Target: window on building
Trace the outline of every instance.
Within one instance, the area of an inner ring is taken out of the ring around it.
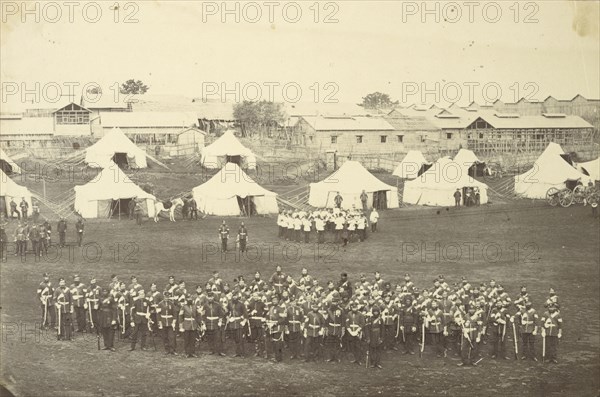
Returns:
[[[484,138],[484,134],[483,133],[479,133],[479,139],[483,139]]]
[[[425,143],[426,141],[426,137],[425,135],[421,135],[420,137],[420,141],[421,143]]]
[[[446,133],[447,140],[448,139],[452,139],[453,134],[451,133]]]
[[[313,143],[313,136],[308,136],[310,144],[311,143]]]
[[[382,135],[384,136],[380,136],[380,142],[382,143],[386,143],[387,141],[387,135]]]
[[[357,135],[356,138],[356,143],[363,143],[363,136],[361,135]]]
[[[397,135],[397,142],[399,143],[403,143],[403,140],[404,136],[402,135]]]
[[[56,114],[56,120],[57,124],[89,124],[89,113],[80,111],[64,111]]]
[[[332,144],[336,144],[337,142],[337,136],[331,136],[331,142]]]

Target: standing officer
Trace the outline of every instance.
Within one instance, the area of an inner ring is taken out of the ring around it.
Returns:
[[[240,300],[240,296],[237,292],[232,295],[231,301],[227,307],[227,324],[229,331],[235,342],[236,350],[234,357],[245,357],[245,342],[243,337],[244,333],[244,328],[247,327],[247,314],[245,305]]]
[[[459,188],[458,187],[453,195],[455,200],[455,207],[460,207],[460,202],[462,195]]]
[[[71,340],[72,334],[72,324],[73,304],[71,290],[66,285],[65,278],[59,278],[59,287],[54,292],[53,300],[57,310],[58,330],[58,340]]]
[[[501,357],[508,359],[505,353],[505,344],[507,328],[510,317],[502,301],[498,300],[495,305],[491,310],[489,317],[490,341],[492,344],[492,358]]]
[[[90,333],[94,328],[97,335],[100,333],[99,322],[98,315],[99,317],[99,304],[101,297],[101,289],[96,283],[96,279],[92,278],[90,281],[90,285],[88,289],[86,295],[86,302],[88,318],[90,329]]]
[[[549,362],[558,363],[557,358],[558,341],[562,338],[562,325],[563,321],[559,310],[559,306],[557,303],[553,303],[548,306],[548,311],[544,313],[541,319],[542,329],[542,337],[546,339],[546,358]]]
[[[272,299],[271,306],[268,311],[266,318],[266,327],[267,337],[269,341],[267,353],[267,359],[270,352],[274,355],[272,361],[277,362],[281,362],[283,359],[284,335],[284,327],[287,319],[287,315],[285,307],[281,305],[278,297],[275,294]]]
[[[218,237],[221,243],[221,251],[223,252],[227,252],[227,244],[229,236],[229,229],[226,224],[225,219],[224,221],[223,219],[222,224],[219,228],[218,233]]]
[[[81,218],[80,216],[76,224],[76,228],[78,240],[78,246],[81,247],[82,245],[84,230],[84,224],[82,216]]]
[[[351,310],[347,315],[345,319],[345,327],[350,350],[352,351],[354,359],[353,363],[360,365],[362,357],[361,342],[363,330],[365,323],[364,315],[358,311],[358,305],[356,301],[354,301],[350,304]]]
[[[32,216],[33,222],[34,224],[38,224],[38,222],[40,214],[40,209],[36,201],[34,199],[32,202]]]
[[[86,332],[86,313],[87,305],[85,300],[87,292],[87,288],[80,280],[79,275],[74,275],[74,281],[70,288],[72,297],[72,301],[76,318],[77,324],[77,328],[76,332]]]
[[[146,338],[148,334],[149,328],[150,306],[148,302],[145,298],[145,294],[144,290],[139,290],[137,293],[137,300],[133,300],[131,307],[131,321],[130,325],[132,329],[131,340],[131,347],[128,351],[132,351],[136,350],[136,345],[139,338],[140,340],[140,346],[141,350],[147,350],[145,346],[146,344]]]
[[[136,199],[134,199],[135,202],[134,213],[136,221],[137,226],[141,226],[142,222],[143,213],[143,209],[141,203]]]
[[[304,312],[298,305],[298,303],[294,295],[290,295],[290,302],[287,308],[287,318],[286,337],[288,345],[291,351],[291,359],[299,358],[302,333],[302,326],[304,322]]]
[[[338,191],[334,199],[335,207],[339,209],[341,209],[341,205],[343,201],[343,199],[339,192]]]
[[[252,299],[248,305],[248,309],[250,321],[250,340],[255,346],[255,356],[262,356],[265,352],[264,335],[263,322],[265,321],[266,309],[265,305],[257,289],[252,295]],[[262,285],[258,288],[258,284],[256,288],[262,289]],[[260,281],[264,284],[264,282]]]
[[[384,325],[382,320],[380,317],[380,309],[378,306],[374,306],[372,310],[372,317],[370,322],[365,326],[365,333],[366,343],[368,347],[371,361],[371,368],[382,368],[381,363],[381,353],[383,349],[383,343]]]
[[[325,320],[322,315],[318,310],[318,306],[316,302],[312,302],[311,307],[311,311],[306,314],[304,327],[305,347],[305,362],[313,361],[314,360],[321,355],[320,350],[321,340],[324,334],[323,328],[325,325]]]
[[[416,337],[418,318],[418,311],[415,306],[416,302],[411,295],[405,295],[403,302],[402,309],[400,313],[400,329],[404,344],[404,354],[415,355],[414,348],[416,344]]]
[[[461,322],[462,331],[461,356],[462,362],[456,365],[461,366],[474,366],[476,365],[473,360],[477,353],[477,349],[481,336],[481,320],[479,316],[475,311],[476,308],[472,305],[469,305],[468,313]]]
[[[22,197],[22,201],[20,203],[21,213],[24,221],[28,219],[28,213],[29,205],[27,202],[24,197]]]
[[[436,349],[437,357],[442,357],[445,353],[442,341],[442,335],[447,335],[447,328],[442,310],[440,309],[437,301],[433,300],[431,303],[431,308],[425,311],[425,317],[427,332],[430,336],[432,342]]]
[[[40,299],[42,312],[42,328],[54,328],[56,324],[56,313],[54,310],[53,296],[54,292],[54,288],[49,278],[48,272],[43,274],[44,279],[40,283],[38,287],[37,292],[38,299]]]
[[[157,308],[157,313],[158,327],[161,331],[166,355],[176,355],[176,340],[175,335],[176,319],[177,309],[172,300],[172,293],[166,290],[163,294],[163,299],[159,304]]]
[[[201,321],[198,308],[194,305],[192,297],[188,294],[186,297],[185,302],[181,307],[179,314],[179,330],[184,336],[184,343],[185,353],[187,358],[198,357],[195,353],[195,345],[197,332]]]
[[[65,244],[65,240],[67,228],[67,223],[65,218],[61,216],[57,226],[57,230],[59,234],[59,246],[64,248]]]
[[[238,230],[237,240],[239,243],[239,248],[241,252],[246,252],[246,246],[248,238],[248,233],[246,228],[243,221],[242,221]]]
[[[188,204],[189,210],[190,220],[194,219],[195,220],[199,219],[198,218],[198,208],[196,200],[192,197],[188,200]]]
[[[17,219],[19,220],[21,219],[21,215],[19,211],[17,209],[17,205],[13,198],[11,196],[10,207],[11,211],[10,213],[10,217],[13,218],[13,214],[16,213],[17,215]]]
[[[103,288],[101,294],[99,303],[98,326],[101,330],[104,343],[104,350],[115,351],[114,344],[114,335],[117,324],[117,305],[113,295],[112,296],[107,288]]]
[[[515,316],[515,320],[518,325],[522,340],[522,355],[521,359],[525,360],[530,357],[533,361],[537,361],[535,353],[535,337],[537,334],[537,323],[539,319],[537,312],[533,309],[531,301],[526,301],[524,307],[521,307]]]
[[[41,236],[38,228],[36,224],[34,223],[30,229],[29,232],[28,237],[32,244],[32,248],[34,255],[34,257],[37,257],[41,256],[40,241]]]
[[[368,196],[365,190],[363,188],[360,198],[362,206],[362,209],[365,213],[368,209],[367,203],[368,197]]]
[[[223,350],[221,335],[221,328],[223,325],[223,319],[225,315],[223,308],[219,303],[215,301],[215,293],[209,292],[207,296],[208,301],[204,306],[202,310],[202,316],[205,322],[206,328],[206,333],[210,348],[210,354],[217,354],[225,357]]]
[[[339,304],[339,299],[335,296],[327,312],[326,325],[326,333],[324,345],[328,347],[329,358],[327,362],[341,362],[339,357],[341,352],[341,342],[344,335],[344,328],[345,322],[343,312]]]
[[[17,252],[16,250],[15,256],[19,255],[20,256],[24,256],[26,253],[26,241],[27,237],[25,233],[25,228],[20,222],[14,232],[14,234]]]

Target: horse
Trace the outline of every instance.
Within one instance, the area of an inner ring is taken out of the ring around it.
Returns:
[[[182,206],[185,204],[181,198],[177,198],[170,201],[171,204],[170,207],[165,207],[164,203],[159,201],[155,203],[155,212],[154,221],[158,223],[158,218],[161,212],[165,211],[169,211],[169,218],[171,222],[175,222],[175,211],[178,206]]]

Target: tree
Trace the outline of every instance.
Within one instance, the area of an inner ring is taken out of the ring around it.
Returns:
[[[150,87],[146,86],[141,80],[130,79],[121,85],[120,90],[120,94],[130,94],[134,95],[146,93]]]
[[[368,109],[373,109],[377,110],[384,109],[390,109],[399,105],[399,101],[392,101],[388,94],[378,92],[374,92],[362,98],[362,103],[358,105]]]
[[[263,100],[258,102],[246,101],[235,104],[233,109],[234,118],[241,123],[242,136],[249,136],[257,133],[261,134],[265,132],[270,136],[272,128],[277,127],[284,122],[285,116],[282,108],[282,104]]]

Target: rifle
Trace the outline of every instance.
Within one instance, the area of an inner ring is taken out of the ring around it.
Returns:
[[[46,326],[47,318],[48,302],[48,299],[47,297],[44,301],[44,315],[42,327],[44,327]]]
[[[542,330],[542,362],[543,364],[545,360],[546,350],[546,337],[545,332],[546,331]]]
[[[425,342],[425,322],[423,322],[422,325],[422,338],[420,352],[420,358],[422,358],[424,350]]]
[[[57,299],[58,309],[58,324],[57,335],[57,339],[60,340],[62,324],[61,317],[61,311],[62,311],[60,303],[59,304]]]
[[[515,323],[513,322],[512,324],[514,340],[514,344],[515,358],[518,359],[518,345],[516,329]]]

